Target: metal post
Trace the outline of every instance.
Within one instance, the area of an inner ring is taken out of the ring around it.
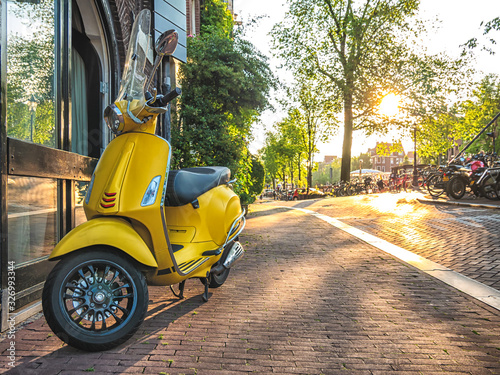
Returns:
[[[31,111],[31,115],[30,130],[30,141],[33,142],[33,125],[34,111]]]
[[[417,148],[416,144],[417,136],[417,127],[414,127],[414,159],[413,178],[413,185],[414,187],[418,187],[418,179],[417,160]]]

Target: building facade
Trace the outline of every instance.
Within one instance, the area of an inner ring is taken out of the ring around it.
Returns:
[[[2,0],[0,14],[1,50],[0,145],[1,170],[0,197],[0,231],[1,329],[6,330],[8,314],[16,314],[20,319],[40,310],[40,298],[46,276],[55,264],[46,260],[53,247],[68,231],[85,220],[82,203],[93,170],[102,151],[111,140],[112,135],[103,122],[103,110],[117,95],[131,28],[136,15],[144,8],[152,10],[154,37],[168,29],[176,29],[179,33],[179,45],[174,56],[165,61],[156,78],[170,87],[175,87],[178,65],[186,60],[187,0]],[[164,134],[166,120],[159,124],[159,135]],[[10,304],[12,297],[15,291],[15,304]]]
[[[372,165],[372,168],[378,170],[382,172],[390,172],[391,168],[402,164],[404,160],[405,154],[404,149],[400,152],[392,152],[388,155],[377,155],[377,146],[374,148],[368,149],[368,153],[370,157]],[[386,147],[389,148],[393,145],[389,143],[385,143]]]

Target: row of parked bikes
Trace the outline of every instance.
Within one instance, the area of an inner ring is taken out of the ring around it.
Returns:
[[[380,192],[384,190],[387,186],[387,182],[380,180],[375,181],[373,177],[368,176],[361,179],[354,179],[349,182],[340,181],[334,184],[331,189],[331,194],[338,197],[355,195],[362,194],[367,194]]]
[[[429,194],[434,197],[438,197],[445,193],[449,196],[457,200],[463,198],[467,193],[472,194],[477,197],[484,197],[491,200],[500,200],[500,159],[496,153],[481,153],[467,158],[462,157],[453,159],[445,166],[441,166],[437,168],[426,171],[424,178]]]

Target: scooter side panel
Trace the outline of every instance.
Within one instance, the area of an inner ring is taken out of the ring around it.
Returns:
[[[142,224],[148,231],[153,244],[154,253],[160,269],[172,267],[173,263],[169,253],[165,230],[163,223],[161,202],[164,183],[167,171],[170,146],[165,140],[152,134],[144,133],[126,133],[117,137],[109,144],[101,157],[94,173],[95,178],[94,185],[88,204],[84,205],[88,220],[104,215],[126,217]],[[159,178],[154,203],[143,205],[143,199],[152,180]],[[109,208],[102,202],[109,203]]]
[[[55,259],[77,250],[96,245],[109,246],[119,249],[126,253],[139,262],[147,266],[156,268],[158,265],[153,255],[148,247],[142,239],[127,221],[117,218],[111,218],[101,217],[86,222],[73,229],[57,244],[50,255],[49,259]]]
[[[169,232],[177,230],[177,227],[195,227],[195,235],[191,242],[195,243],[213,241],[218,246],[222,246],[226,238],[231,225],[237,217],[241,215],[242,211],[239,199],[235,193],[226,185],[222,185],[208,191],[199,197],[198,196],[199,208],[195,208],[190,204],[178,207],[166,207],[165,209],[167,224]]]

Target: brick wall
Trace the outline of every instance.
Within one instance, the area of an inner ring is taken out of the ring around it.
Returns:
[[[195,35],[199,34],[200,28],[200,0],[186,0],[186,11],[187,33],[189,35]],[[194,19],[194,26],[192,21],[193,19],[192,14],[193,4],[194,2],[194,10],[195,14]]]
[[[121,68],[123,68],[127,49],[131,31],[135,16],[143,9],[147,8],[151,10],[153,9],[152,0],[111,0],[109,1],[113,14],[113,18],[119,51]]]

